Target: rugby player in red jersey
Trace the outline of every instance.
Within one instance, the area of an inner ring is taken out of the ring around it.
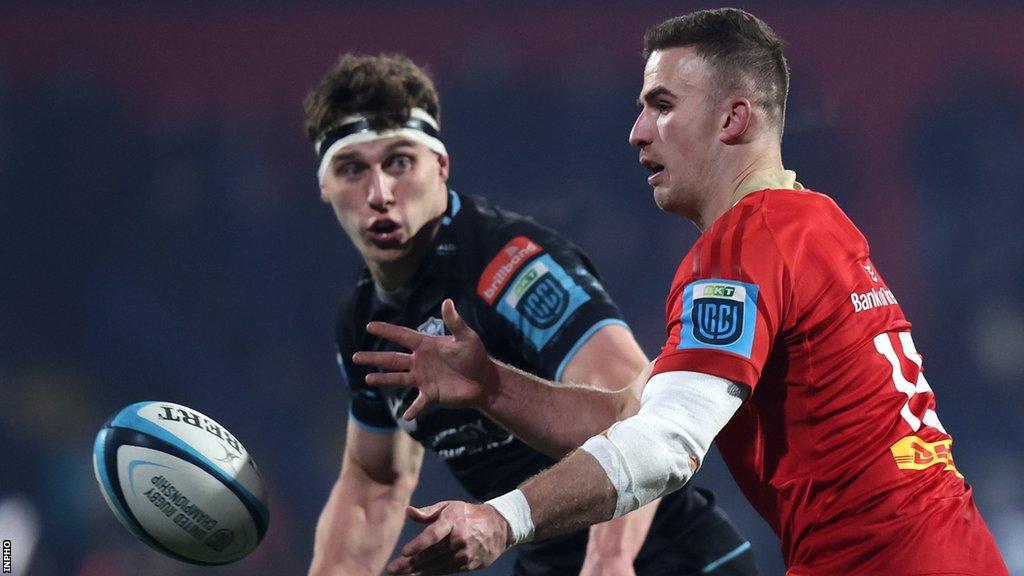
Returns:
[[[693,221],[703,232],[677,270],[666,305],[666,342],[659,356],[640,378],[646,381],[639,411],[612,425],[554,467],[507,494],[480,505],[445,501],[408,514],[429,525],[389,567],[395,573],[438,574],[486,565],[511,545],[554,535],[624,514],[685,484],[697,470],[713,438],[741,489],[779,536],[789,575],[1004,575],[1009,573],[951,453],[952,439],[937,417],[935,400],[900,305],[871,260],[866,239],[830,198],[803,188],[783,165],[780,150],[789,74],[778,36],[760,19],[737,9],[700,11],[663,22],[645,34],[646,65],[638,117],[630,135],[660,208]],[[545,413],[544,394],[575,394],[577,390],[512,384],[531,379],[491,360],[448,301],[442,308],[453,337],[428,337],[390,325],[372,324],[369,330],[409,348],[411,353],[359,353],[356,360],[394,370],[366,378],[369,383],[418,387],[417,410],[432,402],[478,407],[515,425],[514,413],[528,409],[531,419]]]

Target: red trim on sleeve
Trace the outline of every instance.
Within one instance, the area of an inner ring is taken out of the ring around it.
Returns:
[[[680,350],[661,355],[655,361],[651,376],[672,371],[684,371],[701,372],[748,385],[752,390],[761,375],[751,362],[741,356],[723,352],[710,351],[705,349],[695,349],[691,350]]]

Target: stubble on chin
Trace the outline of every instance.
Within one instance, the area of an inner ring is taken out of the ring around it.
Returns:
[[[682,191],[655,190],[654,197],[656,205],[664,212],[695,222],[699,215],[700,210],[698,204],[697,199],[692,195]]]
[[[663,211],[670,213],[677,213],[682,207],[684,203],[678,192],[664,189],[655,189],[653,194],[656,205]]]

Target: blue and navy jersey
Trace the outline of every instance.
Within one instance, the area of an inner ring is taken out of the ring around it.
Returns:
[[[366,269],[343,305],[337,327],[339,358],[351,390],[350,416],[362,427],[386,433],[399,427],[440,456],[472,495],[484,500],[513,489],[518,483],[552,464],[552,460],[527,446],[478,411],[434,407],[410,423],[399,417],[417,393],[413,390],[379,389],[364,385],[367,368],[351,364],[351,356],[357,350],[384,350],[392,346],[365,333],[365,324],[371,320],[387,321],[436,335],[444,330],[439,309],[444,298],[451,297],[464,320],[481,336],[489,353],[500,360],[547,379],[560,380],[567,363],[595,332],[609,324],[624,324],[620,312],[601,285],[593,266],[579,248],[531,219],[494,207],[482,198],[450,193],[450,203],[430,254],[404,291],[401,301],[379,295]]]
[[[337,325],[338,360],[350,388],[350,418],[366,430],[388,434],[400,429],[440,456],[467,491],[481,501],[503,494],[556,462],[530,447],[478,411],[432,406],[410,423],[400,417],[415,397],[416,390],[368,387],[364,382],[368,367],[354,365],[350,358],[358,350],[399,350],[395,345],[366,334],[365,327],[370,320],[385,321],[440,335],[445,329],[440,312],[442,300],[452,297],[461,316],[478,333],[492,357],[542,377],[559,381],[568,363],[593,334],[609,324],[623,324],[621,314],[600,283],[596,270],[579,248],[533,220],[492,206],[485,199],[453,193],[431,252],[399,298],[379,293],[367,269],[362,271],[356,286],[342,304]],[[664,498],[635,564],[638,576],[663,576],[690,573],[749,576],[756,573],[748,547],[721,511],[715,507],[712,494],[686,487]],[[519,547],[516,576],[542,576],[578,573],[586,551],[587,529]]]

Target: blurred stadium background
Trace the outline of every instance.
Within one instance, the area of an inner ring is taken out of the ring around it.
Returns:
[[[691,225],[658,212],[627,138],[641,81],[640,37],[646,26],[701,6],[694,3],[528,2],[333,3],[297,2],[6,3],[0,10],[0,267],[0,534],[15,534],[15,566],[34,549],[29,575],[75,576],[304,574],[311,551],[314,523],[340,463],[347,399],[335,367],[332,329],[337,303],[354,276],[358,259],[316,192],[314,157],[302,130],[301,99],[342,51],[403,51],[432,71],[442,94],[443,134],[453,158],[452,188],[490,198],[564,232],[589,251],[649,355],[661,345],[663,298],[676,264],[696,235]],[[805,185],[834,196],[872,241],[873,256],[911,320],[946,427],[955,435],[955,454],[1014,574],[1024,574],[1023,428],[1024,322],[1024,177],[1024,76],[1018,32],[1024,27],[1024,5],[1008,2],[737,3],[763,17],[787,39],[793,78],[783,156]],[[230,428],[258,459],[272,493],[272,526],[260,550],[236,565],[207,569],[180,564],[152,552],[120,527],[101,499],[90,466],[91,441],[104,420],[128,402],[171,400],[201,410]],[[753,543],[765,575],[784,573],[775,538],[744,500],[716,456],[696,481],[713,489]],[[460,496],[437,461],[428,461],[415,503]],[[485,574],[509,573],[507,559]]]

